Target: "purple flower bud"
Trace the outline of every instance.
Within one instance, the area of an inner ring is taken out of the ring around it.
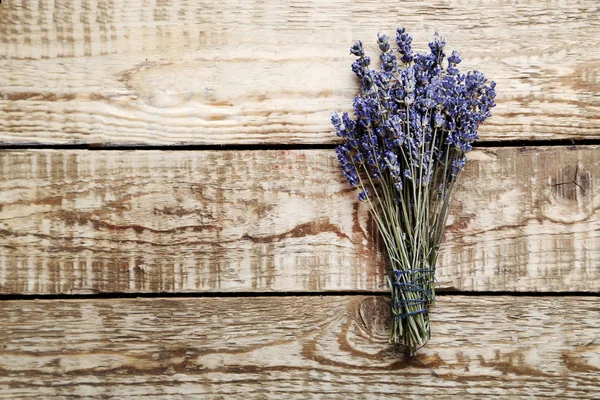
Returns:
[[[363,46],[362,41],[358,40],[350,49],[350,53],[358,57],[364,57],[364,55],[365,55]]]
[[[453,50],[451,56],[448,57],[448,62],[454,65],[456,65],[460,63],[462,61],[460,57],[460,53],[455,50]]]
[[[452,165],[452,174],[455,175],[459,173],[464,167],[466,163],[466,158],[463,157],[463,158],[453,160]]]
[[[347,112],[343,112],[342,116],[342,120],[345,127],[346,131],[352,131],[354,130],[355,122],[352,120]]]
[[[347,149],[343,146],[339,146],[335,149],[338,157],[338,160],[342,168],[344,175],[349,183],[352,187],[356,187],[359,183],[358,175],[356,170],[354,166],[348,157],[349,153]]]
[[[452,131],[456,130],[456,122],[454,120],[450,120],[447,122],[449,130]]]
[[[364,74],[364,69],[360,62],[358,61],[356,61],[351,64],[351,68],[352,70],[358,78],[362,78]]]
[[[331,120],[332,124],[338,132],[341,130],[342,130],[341,123],[342,125],[342,122],[337,112],[335,112],[331,114]]]
[[[386,162],[391,165],[396,165],[398,161],[396,154],[395,154],[389,150],[384,153],[384,157]]]
[[[443,126],[445,121],[443,116],[440,112],[436,112],[434,115],[434,123],[436,128],[439,128]]]
[[[412,37],[407,34],[405,28],[401,28],[397,30],[396,35],[397,50],[402,56],[401,60],[405,63],[410,63],[413,59],[412,47],[411,46],[412,41]]]
[[[368,189],[364,188],[366,189],[360,191],[358,197],[359,200],[362,201],[366,201],[370,198],[369,197]]]
[[[431,55],[433,56],[432,60],[437,64],[441,64],[445,56],[444,50],[446,43],[444,39],[440,37],[436,31],[435,33],[434,41],[429,43],[429,47],[431,51]]]
[[[392,71],[396,68],[397,64],[396,57],[394,54],[388,53],[382,53],[380,57],[382,64],[382,69],[387,72],[391,72]]]
[[[385,53],[386,52],[390,49],[389,42],[389,36],[385,34],[378,34],[378,45],[381,51]]]

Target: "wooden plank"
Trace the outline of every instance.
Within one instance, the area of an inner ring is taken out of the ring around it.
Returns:
[[[438,379],[416,360],[392,356],[387,341],[386,311],[384,298],[357,297],[296,297],[129,299],[58,301],[5,301],[0,304],[0,386],[4,398],[58,397],[73,398],[145,398],[152,397],[191,398],[205,396],[213,398],[342,398],[346,399],[387,398],[422,398],[429,395],[438,398],[600,398],[600,311],[597,297],[439,297],[432,316],[433,335],[429,345],[419,351],[418,358],[436,371]]]
[[[381,13],[380,1],[300,0],[287,4],[276,0],[258,1],[216,0],[202,2],[103,2],[8,1],[0,6],[0,110],[0,142],[11,143],[177,144],[186,143],[330,143],[336,140],[328,120],[331,110],[348,110],[358,87],[350,70],[349,45],[361,38],[374,56],[376,33],[382,30],[392,34],[402,24],[415,36],[414,47],[424,49],[436,30],[448,37],[450,46],[462,50],[465,68],[477,68],[498,82],[498,106],[493,117],[481,130],[483,140],[599,138],[600,109],[600,52],[599,6],[596,0],[518,3],[497,1],[467,2],[459,0],[403,3]]]
[[[386,268],[375,240],[374,226],[364,204],[359,204],[344,179],[332,150],[187,152],[140,151],[6,151],[0,153],[0,293],[30,294],[117,292],[187,292],[384,290]],[[457,193],[437,274],[442,288],[483,291],[600,291],[600,187],[592,179],[600,175],[600,146],[574,147],[492,148],[470,152],[470,158]]]

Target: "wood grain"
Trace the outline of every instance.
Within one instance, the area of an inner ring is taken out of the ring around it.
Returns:
[[[432,316],[432,339],[417,357],[436,371],[438,378],[416,360],[392,356],[388,345],[385,300],[371,297],[311,297],[124,299],[60,301],[5,301],[0,304],[0,386],[4,398],[145,398],[177,396],[172,398],[318,398],[353,399],[382,398],[512,398],[598,398],[600,394],[600,311],[596,297],[563,298],[549,297],[439,297]]]
[[[367,210],[346,184],[332,150],[278,151],[204,151],[182,152],[146,151],[5,151],[0,153],[0,292],[28,294],[119,292],[187,292],[387,290],[383,285],[386,269]],[[600,146],[579,147],[491,148],[472,152],[456,196],[437,273],[441,288],[471,291],[600,291],[600,186],[593,181],[600,175]]]
[[[470,2],[458,0],[424,2],[412,1],[393,6],[376,1],[351,2],[344,0],[249,1],[217,0],[198,2],[133,0],[128,2],[64,1],[6,1],[0,7],[0,113],[0,143],[172,144],[330,143],[336,140],[328,121],[331,110],[348,110],[358,87],[350,70],[349,45],[362,38],[375,60],[376,32],[391,32],[403,25],[415,36],[414,47],[424,50],[436,29],[448,38],[450,47],[462,50],[465,69],[479,69],[498,82],[498,105],[494,116],[481,130],[482,140],[529,139],[578,139],[599,137],[600,99],[600,6],[596,0],[515,2],[495,1]]]

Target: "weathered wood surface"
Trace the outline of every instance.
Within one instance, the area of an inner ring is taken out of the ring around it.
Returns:
[[[59,301],[7,301],[0,303],[0,386],[4,398],[56,397],[75,398],[148,398],[173,395],[180,399],[207,396],[214,398],[335,398],[340,399],[449,397],[471,399],[491,398],[600,398],[600,310],[597,297],[564,298],[440,296],[433,312],[432,339],[417,357],[436,371],[438,378],[415,360],[392,357],[387,341],[386,310],[383,298],[356,297],[306,297],[131,299]]]
[[[386,267],[375,239],[374,226],[364,204],[359,204],[340,172],[333,150],[282,151],[170,152],[154,151],[43,151],[7,151],[0,153],[0,292],[28,294],[116,292],[254,291],[309,291],[366,290],[382,291]],[[600,175],[600,146],[484,149],[472,152],[457,193],[437,273],[441,287],[463,290],[554,291],[600,292],[600,186],[593,180]]]
[[[175,144],[190,143],[328,143],[336,140],[328,121],[331,110],[348,110],[357,87],[350,69],[349,45],[361,38],[373,51],[377,31],[391,32],[404,24],[415,37],[414,46],[424,50],[436,29],[449,38],[449,45],[462,51],[467,69],[478,68],[498,82],[498,106],[493,117],[481,130],[483,140],[599,138],[598,120],[600,116],[600,38],[599,1],[467,2],[459,0],[386,4],[376,1],[327,0],[282,2],[277,0],[257,1],[217,0],[200,2],[143,2],[139,0],[118,2],[76,1],[10,1],[0,5],[0,142],[13,143]]]

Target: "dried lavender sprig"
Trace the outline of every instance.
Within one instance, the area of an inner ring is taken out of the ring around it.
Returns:
[[[332,122],[343,143],[336,150],[342,169],[350,185],[359,189],[359,199],[368,203],[373,217],[377,224],[390,260],[391,272],[387,279],[392,295],[392,322],[390,342],[407,346],[411,354],[428,341],[430,334],[429,307],[435,296],[435,266],[449,211],[453,189],[474,141],[478,139],[477,128],[491,115],[490,109],[495,106],[495,83],[487,81],[479,71],[461,74],[457,66],[461,61],[460,54],[454,50],[446,59],[444,39],[436,35],[428,53],[413,53],[412,39],[402,27],[396,31],[396,46],[399,58],[393,53],[387,34],[378,35],[381,65],[378,71],[369,68],[371,62],[359,40],[349,51],[357,57],[351,68],[359,79],[361,92],[353,101],[354,119],[345,113],[340,117],[336,112],[332,116]]]

